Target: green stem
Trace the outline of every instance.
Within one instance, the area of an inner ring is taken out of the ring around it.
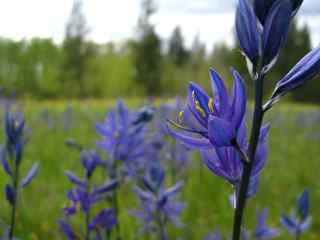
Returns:
[[[239,240],[241,235],[243,216],[246,204],[247,197],[247,193],[250,181],[251,173],[255,158],[256,150],[259,139],[260,130],[263,120],[263,111],[262,107],[263,103],[263,81],[264,75],[259,75],[255,81],[254,80],[255,86],[255,101],[253,121],[248,151],[249,162],[244,164],[241,180],[240,187],[237,198],[236,208],[234,216],[233,235],[233,240]]]
[[[18,165],[15,160],[15,168],[13,178],[12,180],[13,184],[14,197],[13,199],[11,215],[10,225],[9,236],[9,240],[12,240],[14,236],[14,230],[16,222],[17,201],[18,195],[18,191],[19,173],[19,165]],[[10,155],[12,155],[11,153]]]

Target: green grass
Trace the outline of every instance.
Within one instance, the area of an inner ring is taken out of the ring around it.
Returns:
[[[63,129],[61,115],[65,108],[65,102],[47,102],[43,103],[27,102],[22,104],[26,115],[29,132],[29,140],[26,147],[25,158],[23,163],[24,171],[31,166],[32,161],[40,161],[40,173],[30,186],[24,190],[19,201],[18,222],[16,235],[22,239],[35,239],[48,240],[63,239],[58,230],[57,221],[62,215],[61,209],[65,203],[65,193],[71,186],[64,175],[64,170],[68,169],[80,173],[78,153],[67,147],[64,143],[66,139],[73,138],[88,148],[93,148],[98,137],[95,132],[94,123],[102,120],[108,107],[112,105],[114,101],[90,101],[86,102],[70,102],[74,110],[73,115],[72,127],[68,129]],[[307,186],[311,191],[311,207],[313,218],[312,228],[302,239],[319,239],[320,233],[320,208],[318,204],[320,199],[320,109],[316,106],[293,105],[287,104],[276,108],[266,116],[272,124],[270,135],[270,154],[267,165],[262,174],[260,188],[257,196],[249,201],[246,213],[246,224],[251,230],[255,226],[255,213],[258,208],[269,208],[269,225],[280,227],[279,220],[280,213],[290,212],[295,203],[296,196]],[[186,183],[181,197],[188,204],[181,219],[186,226],[181,229],[170,229],[172,240],[182,236],[183,239],[200,240],[208,233],[218,227],[225,233],[231,232],[233,210],[228,201],[228,197],[232,192],[231,187],[226,183],[212,174],[208,169],[203,166],[196,152],[186,175]],[[136,232],[137,226],[136,220],[128,214],[128,210],[137,207],[134,195],[131,190],[132,186],[126,186],[120,191],[121,221],[124,240],[131,240]],[[54,128],[49,129],[46,123],[40,118],[40,114],[47,107],[50,113],[56,119],[57,123]],[[9,207],[3,196],[0,200],[0,216],[3,221],[8,222]],[[7,178],[4,172],[0,171],[0,189],[4,188]],[[132,99],[129,105],[134,106],[139,106],[139,99]],[[280,239],[291,239],[283,229]],[[3,142],[3,131],[1,127],[1,142]]]

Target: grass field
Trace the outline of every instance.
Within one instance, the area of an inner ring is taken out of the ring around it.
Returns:
[[[17,232],[19,238],[29,240],[33,239],[50,240],[63,239],[59,232],[57,221],[62,215],[61,209],[65,203],[65,193],[71,186],[64,175],[64,170],[68,169],[76,172],[80,170],[78,152],[69,148],[65,144],[66,139],[73,138],[88,148],[93,148],[99,137],[94,130],[94,123],[103,119],[107,110],[114,102],[110,101],[90,101],[81,103],[71,102],[68,114],[62,114],[67,110],[64,102],[53,102],[38,103],[30,102],[22,103],[27,121],[29,139],[25,153],[24,168],[28,168],[33,161],[40,161],[40,172],[36,179],[21,195],[19,206]],[[269,217],[268,221],[272,226],[280,227],[279,218],[281,213],[288,213],[294,206],[296,197],[305,187],[309,187],[311,194],[311,209],[313,217],[312,229],[301,239],[320,239],[320,183],[319,179],[320,169],[320,108],[316,106],[293,105],[277,106],[266,118],[272,125],[269,142],[271,147],[267,167],[262,171],[261,184],[257,196],[249,201],[246,213],[246,225],[252,230],[255,225],[255,213],[258,208],[269,207]],[[232,191],[229,185],[212,174],[208,169],[203,166],[197,153],[195,153],[187,171],[186,183],[181,198],[188,204],[181,219],[186,227],[176,230],[170,229],[171,239],[201,240],[207,233],[214,231],[218,226],[225,234],[231,231],[233,211],[227,198]],[[120,191],[120,200],[121,214],[120,219],[124,240],[130,240],[136,234],[138,223],[134,218],[128,214],[128,210],[136,208],[137,204],[131,186],[127,185]],[[0,200],[0,216],[3,221],[8,222],[9,208],[3,196]],[[0,189],[4,189],[4,185],[7,180],[5,173],[1,170]],[[283,230],[280,239],[290,239],[285,230]],[[139,100],[131,100],[128,105],[139,106]],[[3,128],[1,128],[1,142],[3,142]],[[67,116],[71,121],[65,124]]]

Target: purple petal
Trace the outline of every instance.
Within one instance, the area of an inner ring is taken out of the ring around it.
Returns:
[[[224,117],[229,110],[229,99],[227,89],[224,82],[215,70],[211,68],[209,71],[210,72],[211,84],[212,89],[214,96],[218,96],[218,100],[214,99],[217,101],[218,101],[218,110],[220,115],[218,116]]]
[[[308,217],[309,213],[309,207],[310,209],[309,202],[309,192],[307,189],[299,196],[298,201],[298,211],[300,215],[302,220],[304,220]]]
[[[271,63],[278,56],[280,48],[282,47],[287,37],[288,30],[291,18],[292,6],[291,2],[288,0],[277,0],[272,6],[267,17],[265,25],[263,31],[263,49],[264,65]]]
[[[210,141],[214,146],[219,147],[223,147],[230,146],[232,145],[232,141],[236,139],[236,135],[235,130],[231,123],[220,118],[214,116],[210,116],[209,118],[208,129],[208,133]]]
[[[200,138],[192,137],[174,130],[171,127],[167,126],[168,134],[175,138],[176,139],[181,142],[188,147],[193,148],[207,148],[212,147],[212,146],[209,140],[205,138],[201,137]]]
[[[111,191],[118,187],[118,181],[114,180],[106,184],[101,187],[97,188],[95,191],[96,194],[103,194]]]
[[[201,156],[203,161],[208,168],[210,170],[216,175],[225,179],[228,181],[232,181],[234,179],[231,179],[229,175],[225,172],[220,162],[221,161],[219,158],[219,157],[214,149],[210,150],[201,150]]]
[[[100,227],[101,228],[107,230],[111,230],[113,226],[117,224],[117,220],[114,211],[110,209],[102,209],[104,210],[100,211],[92,221],[90,224],[89,228],[92,230]]]
[[[38,163],[34,163],[26,176],[22,181],[21,183],[21,187],[25,187],[30,184],[32,180],[35,176],[37,173],[39,166],[39,164]]]
[[[293,235],[295,235],[299,229],[298,228],[298,223],[293,219],[292,219],[285,215],[282,215],[281,218],[281,223],[288,231],[290,233]]]
[[[232,113],[233,111],[232,122],[234,123],[235,129],[238,129],[242,122],[245,115],[246,109],[247,98],[246,94],[245,85],[243,80],[240,75],[236,70],[232,70],[233,75],[234,79],[233,88],[233,94]]]
[[[310,52],[305,56],[291,69],[289,73],[282,78],[277,84],[270,101],[269,105],[273,106],[272,105],[279,100],[279,98],[295,88],[299,87],[316,76],[320,71],[320,48],[316,48]]]
[[[13,176],[13,173],[8,161],[7,160],[6,154],[4,149],[3,147],[0,151],[2,152],[0,152],[1,156],[1,162],[4,170],[9,176]]]
[[[5,192],[7,201],[12,205],[14,204],[15,200],[15,193],[13,187],[9,184],[7,184],[5,188]]]
[[[68,240],[74,240],[78,239],[76,235],[73,231],[70,225],[64,221],[62,220],[61,219],[58,223],[60,227],[61,230],[64,234],[67,239]]]
[[[69,171],[66,171],[65,174],[68,178],[70,182],[75,184],[81,187],[86,187],[86,183],[76,176],[76,175]]]
[[[209,112],[208,101],[209,103],[209,98],[208,96],[202,88],[198,85],[192,82],[189,84],[188,91],[188,105],[190,110],[194,116],[199,122],[201,125],[205,127],[207,125],[207,121]]]
[[[181,181],[179,182],[173,186],[167,189],[163,194],[165,197],[171,198],[170,197],[175,195],[180,191],[183,186],[183,182]]]
[[[257,20],[253,10],[248,0],[239,0],[239,1],[236,13],[236,31],[237,35],[240,45],[241,49],[254,65],[257,63],[259,56],[260,36],[257,25]]]

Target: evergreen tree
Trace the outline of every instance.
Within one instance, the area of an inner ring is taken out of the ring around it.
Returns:
[[[135,77],[136,82],[140,84],[144,87],[148,94],[156,94],[160,93],[161,89],[162,60],[161,47],[161,41],[155,31],[154,26],[150,22],[150,17],[155,13],[156,9],[153,0],[143,0],[142,5],[142,12],[138,22],[138,41],[134,45],[134,55]]]
[[[68,94],[72,93],[77,95],[80,97],[85,97],[87,94],[85,86],[85,82],[86,66],[88,60],[92,54],[91,48],[89,48],[85,41],[85,39],[89,31],[87,25],[85,16],[83,12],[83,5],[82,0],[74,0],[73,5],[72,11],[66,26],[66,30],[65,37],[62,48],[63,48],[64,57],[61,70],[61,80],[66,83],[66,87],[68,90]]]
[[[184,65],[188,60],[188,52],[184,45],[184,41],[183,36],[181,30],[179,26],[177,26],[174,30],[169,40],[168,55],[169,58],[175,65],[180,66]]]

